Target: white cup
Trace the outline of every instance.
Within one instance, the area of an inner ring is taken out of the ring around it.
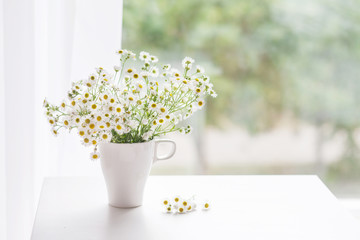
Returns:
[[[111,143],[100,143],[101,165],[106,184],[108,193],[108,199],[111,206],[123,208],[136,207],[142,205],[144,189],[148,177],[153,163],[159,160],[165,160],[171,158],[175,153],[176,149],[176,145],[174,141],[166,139],[159,139],[141,143],[127,143],[123,144]],[[161,156],[157,156],[157,148],[160,143],[171,143],[172,147],[168,155]]]

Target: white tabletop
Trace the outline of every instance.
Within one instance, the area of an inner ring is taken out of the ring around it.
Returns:
[[[144,205],[140,207],[131,209],[118,209],[107,205],[107,197],[104,183],[102,179],[89,178],[49,178],[45,180],[33,230],[32,240],[111,240],[134,239],[143,240],[210,239],[281,240],[318,240],[323,239],[330,240],[337,239],[360,240],[360,223],[345,210],[321,181],[315,176],[151,176],[148,181],[145,193]],[[161,201],[163,197],[171,196],[175,194],[184,195],[195,194],[199,197],[211,200],[212,209],[205,211],[199,210],[186,214],[167,214],[162,212]]]

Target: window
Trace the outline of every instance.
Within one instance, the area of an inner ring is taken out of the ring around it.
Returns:
[[[153,173],[160,173],[259,174],[318,174],[336,194],[343,196],[349,194],[360,196],[360,192],[355,190],[356,183],[360,180],[359,138],[360,112],[358,108],[360,86],[358,76],[360,76],[358,43],[360,36],[358,25],[359,14],[355,11],[360,5],[357,1],[296,1],[282,0],[278,1],[258,0],[191,1],[144,0],[124,2],[123,31],[123,48],[139,51],[144,49],[175,65],[175,59],[189,55],[206,68],[219,95],[216,100],[209,99],[205,115],[197,114],[193,123],[195,131],[192,137],[176,136],[179,147],[175,160],[154,168]]]

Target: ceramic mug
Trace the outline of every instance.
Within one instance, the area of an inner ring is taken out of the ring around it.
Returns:
[[[148,177],[153,163],[159,160],[165,160],[171,158],[175,153],[176,149],[176,145],[174,141],[166,139],[159,139],[141,143],[100,143],[101,165],[107,188],[108,196],[108,201],[111,206],[123,208],[136,207],[142,205],[144,189]],[[172,147],[169,153],[163,156],[158,156],[157,151],[158,145],[162,143],[170,143]]]

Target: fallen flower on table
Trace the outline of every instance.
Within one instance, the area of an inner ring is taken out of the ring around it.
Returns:
[[[190,198],[183,198],[177,195],[172,198],[165,198],[162,200],[162,204],[165,208],[165,212],[170,213],[178,213],[182,214],[190,212],[196,210],[197,204],[194,196]],[[201,201],[201,204],[198,206],[201,206],[203,210],[207,210],[210,209],[210,203],[207,199],[206,201]]]

